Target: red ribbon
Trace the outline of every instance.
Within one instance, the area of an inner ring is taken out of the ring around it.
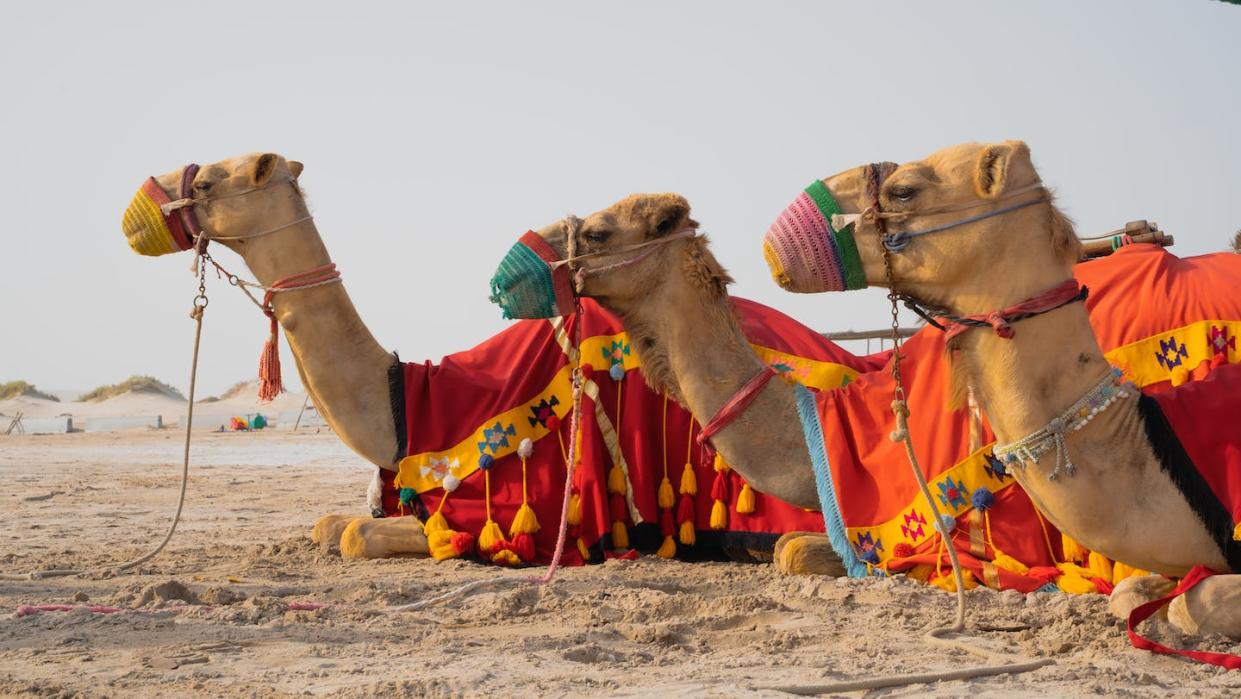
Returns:
[[[761,390],[775,375],[775,371],[769,367],[765,367],[757,375],[752,378],[735,394],[724,404],[702,429],[696,440],[700,446],[707,442],[712,436],[730,424],[754,401]]]
[[[1005,339],[1011,339],[1015,333],[1011,326],[1011,322],[1049,311],[1064,305],[1078,297],[1083,291],[1075,279],[1069,279],[1047,291],[1012,306],[987,313],[962,316],[941,316],[937,318],[945,327],[947,341],[975,327],[982,325],[990,325],[998,336]]]
[[[1215,652],[1172,649],[1157,643],[1137,633],[1136,627],[1174,599],[1190,590],[1203,580],[1217,573],[1199,565],[1191,569],[1172,592],[1162,598],[1143,604],[1132,610],[1128,618],[1127,633],[1133,647],[1150,651],[1155,653],[1182,656],[1201,662],[1231,669],[1241,669],[1241,656]]]

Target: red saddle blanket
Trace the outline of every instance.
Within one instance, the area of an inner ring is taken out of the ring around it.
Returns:
[[[432,362],[403,364],[393,374],[394,403],[403,444],[399,475],[385,472],[385,511],[427,518],[439,510],[452,530],[478,535],[490,517],[506,535],[523,501],[532,507],[542,528],[533,535],[533,562],[545,562],[554,547],[564,479],[571,394],[566,350],[575,323],[582,323],[583,361],[589,368],[580,464],[573,486],[577,516],[570,530],[569,563],[600,559],[616,547],[685,555],[707,548],[764,549],[787,530],[824,531],[823,517],[754,492],[740,477],[691,444],[698,427],[684,410],[646,388],[639,362],[618,320],[587,299],[581,317],[560,321],[520,321],[475,348]],[[881,568],[911,548],[933,558],[937,544],[903,453],[889,440],[891,383],[886,367],[890,352],[857,357],[823,338],[819,333],[762,304],[734,298],[744,329],[759,356],[789,380],[831,395],[822,421],[844,527],[855,555]],[[1208,376],[1210,369],[1239,359],[1233,339],[1241,327],[1241,256],[1222,254],[1180,259],[1155,246],[1136,245],[1076,267],[1075,275],[1092,289],[1087,307],[1106,357],[1149,393]],[[931,488],[957,519],[960,535],[952,540],[981,583],[1030,591],[1060,577],[1066,557],[1060,534],[1040,517],[1022,490],[989,459],[989,445],[971,452],[967,411],[947,409],[947,369],[941,333],[926,328],[904,344],[903,362],[913,413],[911,428]],[[982,517],[970,497],[985,484],[995,502]],[[671,508],[658,495],[666,473],[674,493]],[[523,467],[517,446],[528,437],[534,449]],[[1021,566],[994,567],[997,548]],[[984,423],[979,444],[987,445],[992,438]],[[487,473],[478,469],[483,456],[492,457]],[[461,484],[445,498],[444,481]],[[398,503],[404,487],[408,506]]]

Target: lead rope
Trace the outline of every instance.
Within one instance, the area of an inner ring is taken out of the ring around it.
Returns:
[[[88,572],[107,572],[115,575],[151,560],[163,550],[173,537],[181,516],[186,495],[196,381],[203,316],[209,302],[205,286],[207,260],[205,255],[200,255],[197,273],[199,282],[197,295],[193,298],[190,316],[195,322],[195,330],[192,354],[190,381],[187,399],[187,412],[182,467],[177,505],[167,532],[161,542],[146,554],[112,568],[84,569],[56,569],[19,574],[0,574],[0,580],[9,581],[36,580],[84,574]]]
[[[952,625],[931,629],[922,637],[932,645],[963,651],[992,660],[1005,659],[1005,655],[970,644],[964,639],[951,639],[944,636],[965,631],[965,590],[962,571],[955,547],[920,467],[908,429],[909,410],[900,369],[902,337],[899,330],[898,307],[899,294],[895,290],[894,275],[891,263],[891,251],[881,244],[888,290],[887,297],[891,305],[892,375],[895,386],[891,407],[897,427],[889,436],[892,441],[903,443],[908,461],[924,498],[930,508],[950,560],[956,586],[956,617]],[[1026,662],[970,667],[947,671],[915,674],[890,675],[818,685],[769,687],[775,690],[798,695],[809,696],[991,676],[1028,672],[1055,663],[1051,658]],[[879,211],[877,168],[870,165],[867,169],[868,187],[874,210]],[[881,243],[886,235],[886,224],[882,216],[874,218],[874,224]]]

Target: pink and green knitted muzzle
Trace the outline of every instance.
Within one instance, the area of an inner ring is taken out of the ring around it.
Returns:
[[[763,252],[774,280],[785,290],[800,293],[813,293],[859,289],[867,286],[851,225],[839,231],[833,230],[830,222],[833,215],[841,212],[826,185],[816,179],[784,210],[765,235]]]

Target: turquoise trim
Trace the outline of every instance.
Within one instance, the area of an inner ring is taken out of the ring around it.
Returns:
[[[827,455],[815,394],[798,383],[795,387],[796,403],[814,473],[817,493],[829,540],[834,550],[841,559],[849,577],[867,577],[871,574],[867,565],[859,560],[849,540],[840,512]]]

